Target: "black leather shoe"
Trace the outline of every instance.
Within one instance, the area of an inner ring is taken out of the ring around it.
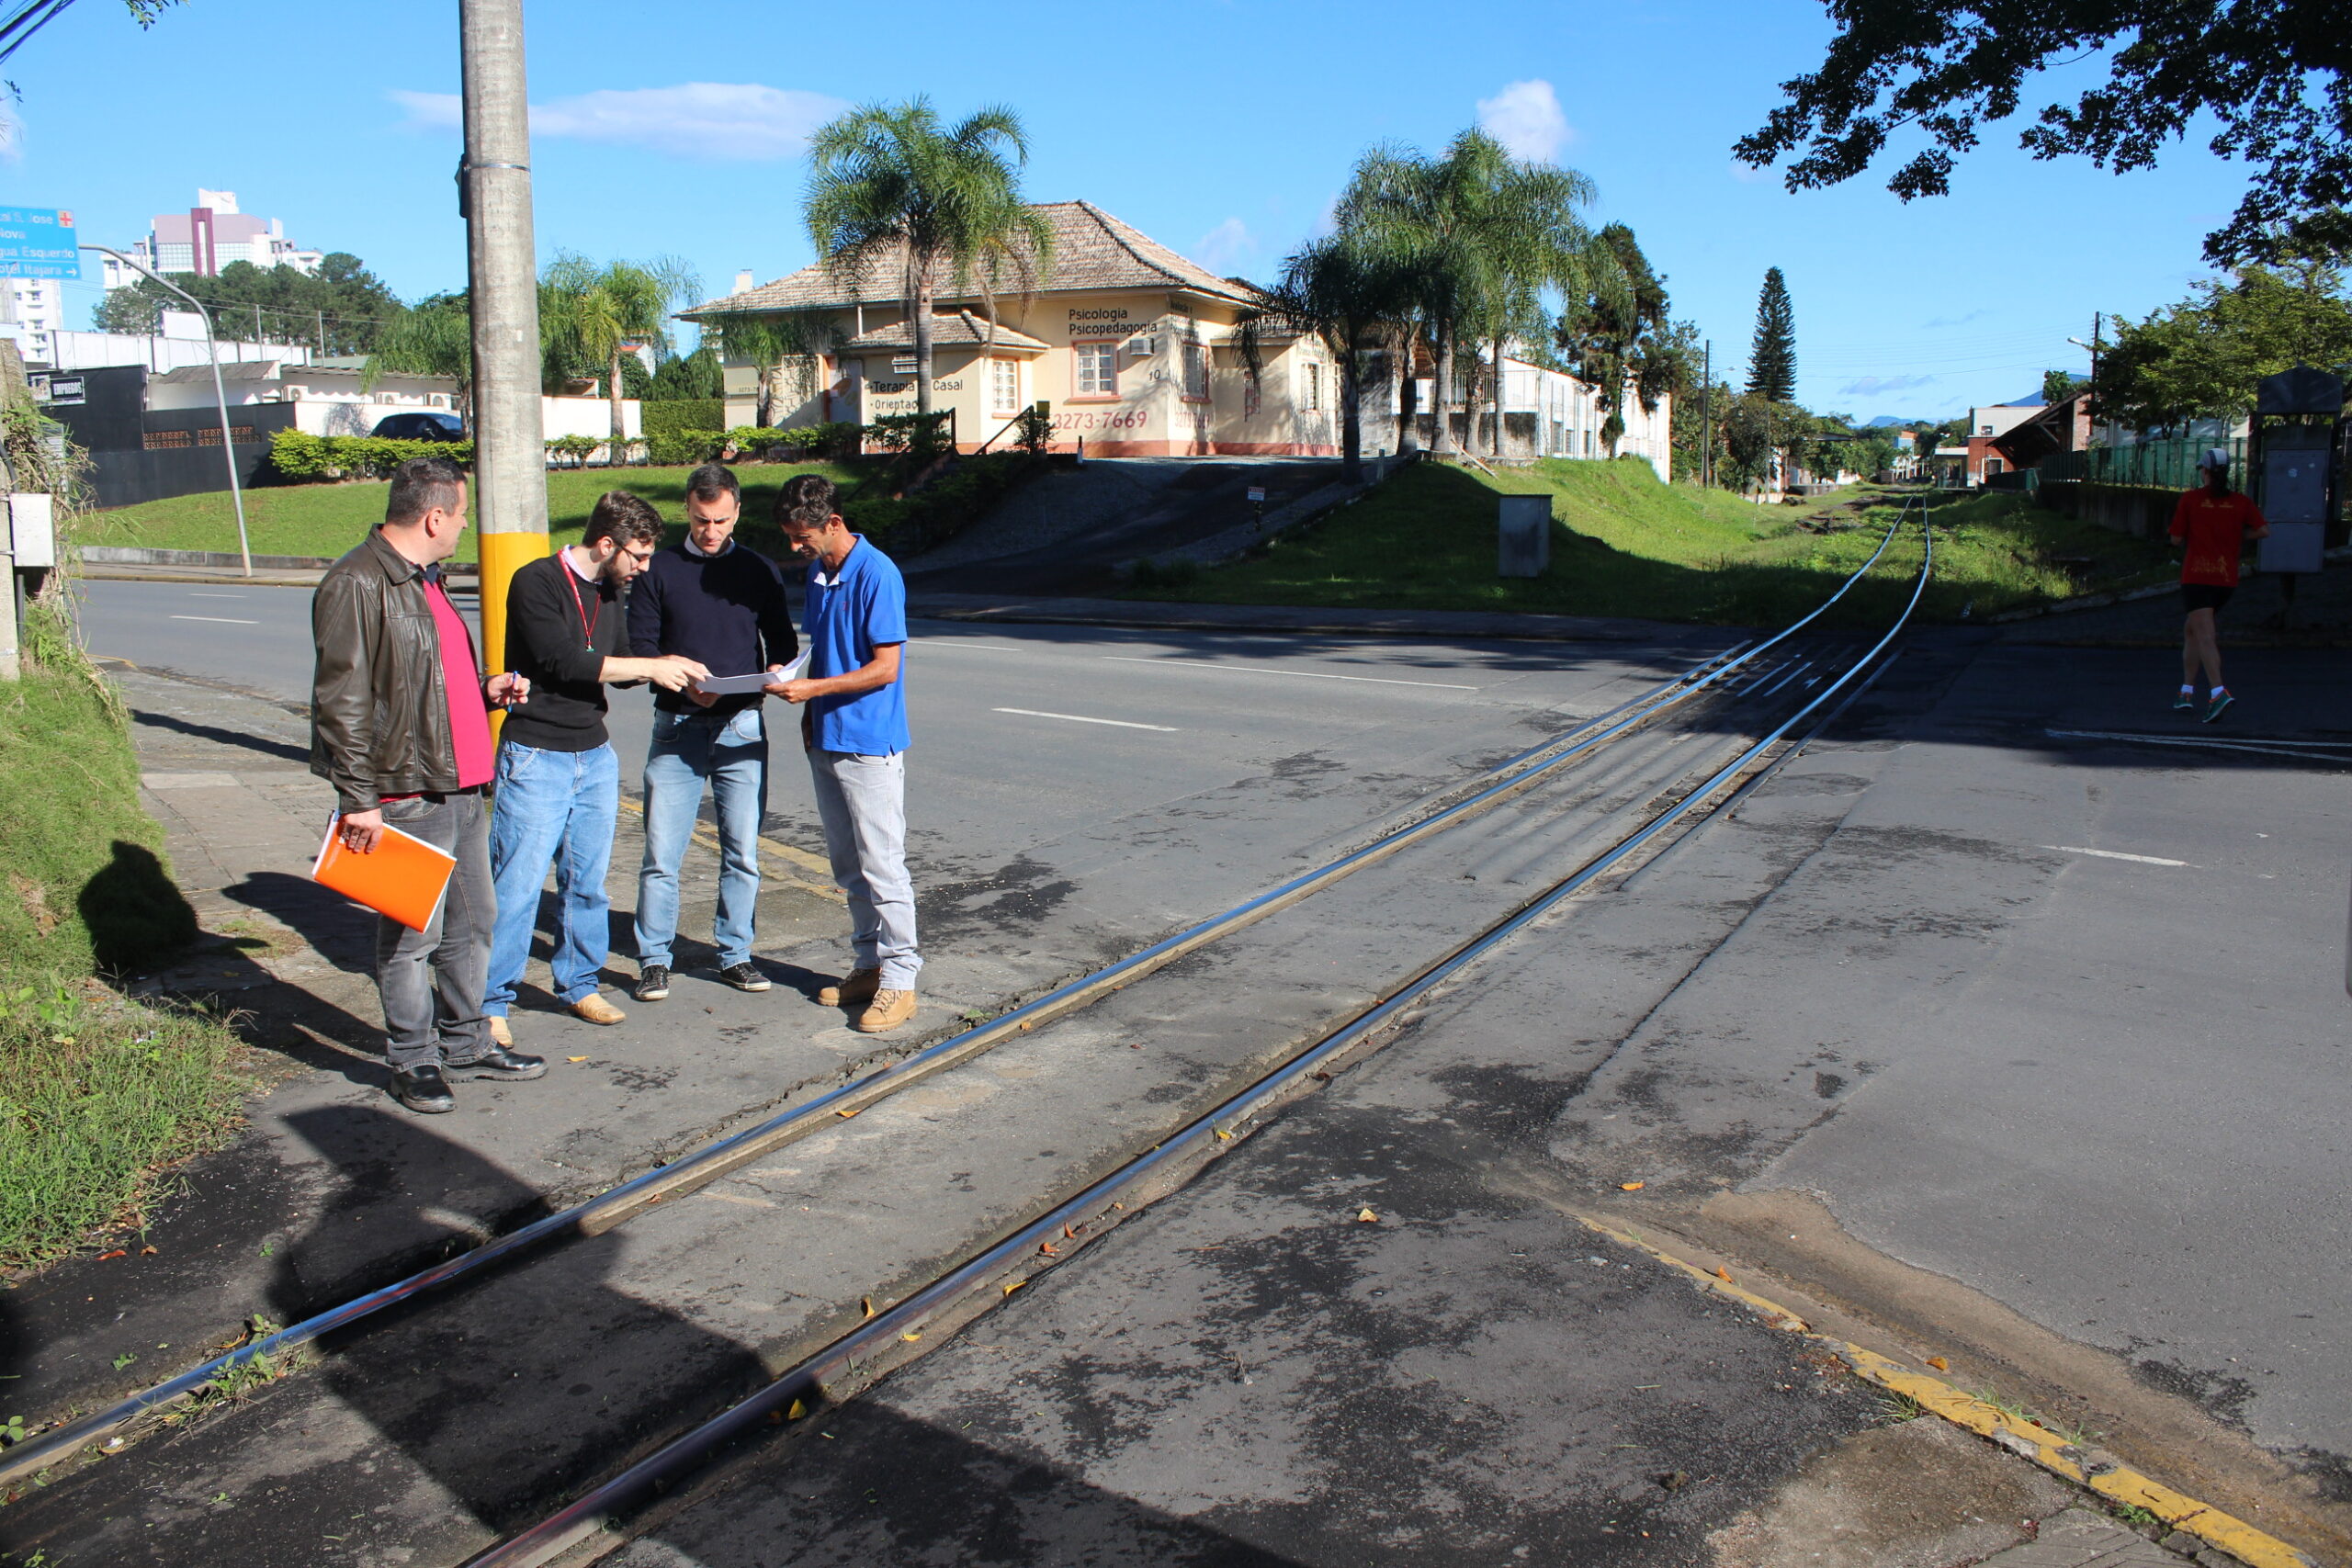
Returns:
[[[718,976],[737,990],[750,992],[764,992],[771,988],[771,980],[751,962],[743,962],[721,969]]]
[[[650,964],[642,966],[639,977],[632,994],[636,1000],[649,1002],[666,998],[670,992],[671,971],[666,964]]]
[[[486,1078],[519,1081],[539,1077],[547,1072],[547,1063],[542,1057],[522,1054],[493,1044],[484,1055],[463,1062],[449,1062],[446,1068],[451,1077],[463,1080]]]
[[[389,1091],[393,1098],[412,1111],[426,1114],[447,1113],[454,1110],[454,1100],[438,1064],[426,1063],[412,1068],[393,1067]]]

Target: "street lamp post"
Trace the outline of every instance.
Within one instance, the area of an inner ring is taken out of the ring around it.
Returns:
[[[104,245],[82,244],[79,249],[97,251],[141,274],[186,301],[198,315],[204,325],[220,423],[223,452],[237,524],[243,575],[252,577],[251,553],[224,387],[220,374],[215,336],[210,313],[201,303],[164,277],[126,254]]]

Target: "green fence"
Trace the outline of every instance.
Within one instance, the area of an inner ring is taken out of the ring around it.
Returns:
[[[2243,437],[2222,440],[2166,440],[2053,454],[2036,466],[2041,483],[2073,480],[2184,490],[2198,484],[2197,465],[2206,451],[2217,446],[2229,453],[2233,483],[2245,484],[2246,441]]]

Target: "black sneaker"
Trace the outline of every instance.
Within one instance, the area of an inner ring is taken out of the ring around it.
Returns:
[[[650,1002],[666,998],[669,995],[671,973],[667,964],[650,964],[642,966],[639,978],[632,992],[635,1000]]]
[[[719,977],[737,989],[747,992],[763,992],[771,988],[771,980],[752,964],[747,961],[719,969]]]
[[[393,1067],[389,1091],[393,1098],[412,1111],[425,1114],[446,1113],[454,1110],[454,1100],[438,1064],[425,1063],[412,1068]]]
[[[458,1080],[486,1078],[522,1081],[537,1078],[545,1075],[548,1066],[542,1057],[517,1053],[500,1045],[493,1044],[484,1055],[461,1062],[448,1062],[446,1068],[447,1076]]]

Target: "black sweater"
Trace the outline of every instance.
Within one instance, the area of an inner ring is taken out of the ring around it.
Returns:
[[[699,660],[715,676],[741,675],[791,661],[799,650],[782,580],[775,565],[738,542],[717,556],[692,556],[683,543],[659,550],[632,585],[628,606],[628,639],[639,657],[675,654]],[[722,695],[707,710],[684,694],[657,691],[656,707],[664,711],[729,714],[762,702],[759,693]]]
[[[529,678],[527,702],[507,712],[501,739],[538,750],[570,752],[589,750],[606,742],[606,696],[601,672],[605,659],[630,657],[624,610],[618,592],[608,581],[582,581],[558,552],[517,570],[508,589],[505,641],[506,668]]]

